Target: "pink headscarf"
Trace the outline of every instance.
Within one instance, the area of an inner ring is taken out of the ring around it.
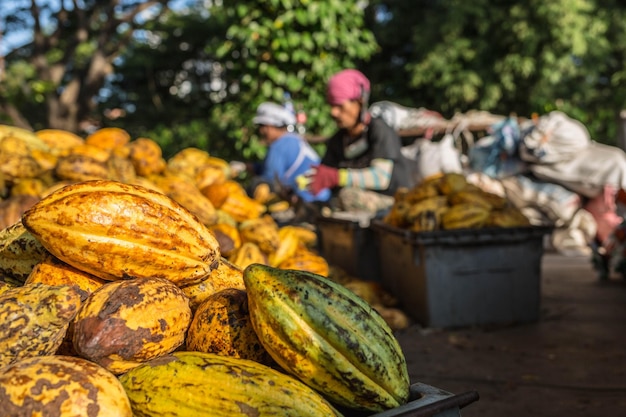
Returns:
[[[339,105],[348,100],[357,100],[362,98],[364,92],[369,94],[370,90],[370,83],[366,76],[358,70],[352,69],[347,69],[339,72],[332,76],[328,82],[327,95],[327,100],[330,105]]]

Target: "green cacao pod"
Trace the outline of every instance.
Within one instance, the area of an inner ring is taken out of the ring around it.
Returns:
[[[119,377],[130,400],[135,417],[268,417],[272,416],[297,417],[327,417],[340,416],[324,398],[304,384],[290,376],[253,361],[201,352],[186,352],[180,351],[148,362]]]
[[[302,381],[338,404],[347,407],[372,411],[380,411],[397,407],[408,400],[410,384],[406,361],[400,346],[391,329],[380,315],[368,303],[346,288],[320,275],[298,270],[284,270],[261,264],[253,264],[243,270],[252,324],[262,344],[279,365]]]

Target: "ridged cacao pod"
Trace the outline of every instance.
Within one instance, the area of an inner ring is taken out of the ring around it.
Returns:
[[[73,346],[78,355],[93,361],[115,374],[121,374],[149,360],[172,352],[184,342],[185,334],[192,318],[188,300],[182,291],[168,280],[157,278],[138,279],[109,282],[92,293],[85,301],[73,323]]]
[[[279,228],[275,221],[269,216],[262,217],[246,220],[240,223],[239,228],[239,232],[243,242],[251,242],[257,244],[260,249],[267,255],[271,254],[277,250],[280,243]]]
[[[59,179],[79,182],[84,181],[103,179],[107,179],[111,176],[106,162],[100,162],[88,156],[71,154],[66,156],[60,157],[55,168],[55,174]]]
[[[218,243],[208,228],[187,210],[165,195],[137,186],[111,181],[90,181],[67,186],[45,197],[23,215],[23,224],[53,255],[76,268],[106,280],[158,277],[168,279],[179,285],[188,285],[202,280],[216,267],[220,256]]]
[[[30,357],[54,354],[61,345],[71,321],[76,316],[81,304],[80,295],[77,290],[69,286],[50,286],[42,284],[32,284],[13,288],[0,295],[0,367],[13,363],[21,359]]]
[[[36,265],[44,259],[48,254],[48,252],[35,236],[26,229],[20,219],[16,223],[0,231],[0,273],[4,278],[18,284],[24,283]]]
[[[329,265],[325,258],[309,250],[299,247],[293,255],[280,263],[277,267],[281,269],[288,269],[305,271],[326,277],[329,275]]]
[[[194,147],[188,147],[181,150],[177,153],[167,160],[167,168],[170,172],[183,175],[189,179],[195,180],[197,173],[205,166],[210,163],[211,158],[208,152]]]
[[[365,301],[346,288],[322,276],[302,271],[284,270],[254,263],[244,270],[244,276],[252,324],[262,344],[279,365],[305,383],[338,404],[352,408],[374,411],[381,411],[400,406],[408,401],[410,385],[406,361],[400,346],[392,331],[382,317]]]
[[[267,264],[268,260],[267,255],[260,249],[258,245],[252,242],[244,242],[242,246],[233,253],[228,259],[229,261],[243,270],[249,265],[255,263]]]
[[[250,321],[247,297],[245,290],[230,288],[220,291],[210,296],[199,306],[194,315],[187,333],[186,344],[186,350],[205,352],[251,360],[268,365],[274,362],[260,342]]]
[[[147,138],[138,138],[135,140],[130,142],[127,146],[129,149],[129,158],[135,169],[137,174],[144,177],[150,175],[162,173],[166,167],[166,162],[162,155],[162,149],[154,140]]]
[[[129,133],[122,128],[114,127],[105,127],[97,130],[86,137],[85,142],[87,144],[99,147],[106,150],[112,150],[117,147],[126,145],[130,141],[131,137]]]
[[[228,257],[242,245],[242,240],[237,226],[229,223],[216,223],[216,224],[209,226],[209,228],[216,238],[219,243],[220,249],[222,256]]]
[[[35,135],[41,139],[45,144],[49,146],[51,153],[58,156],[66,154],[72,147],[84,144],[84,139],[81,137],[69,131],[57,129],[43,129],[35,132]]]
[[[442,228],[448,230],[456,229],[477,228],[483,227],[489,217],[490,210],[481,206],[468,203],[460,203],[452,206],[442,214],[441,221]]]
[[[76,287],[83,294],[81,298],[85,298],[91,293],[106,283],[107,281],[103,280],[88,273],[75,268],[48,253],[39,263],[35,265],[25,281],[25,285],[38,283],[49,285],[67,285]]]
[[[121,376],[120,380],[126,390],[135,417],[196,417],[200,415],[216,417],[273,417],[277,416],[292,417],[339,417],[340,415],[325,399],[304,384],[292,377],[253,361],[201,352],[176,352],[171,355],[153,360]]]
[[[132,417],[131,406],[123,386],[115,376],[97,364],[81,358],[60,355],[24,359],[4,368],[0,376],[0,401],[3,415],[15,417],[22,416],[63,416],[116,417]]]
[[[192,311],[196,309],[202,302],[215,293],[228,288],[245,289],[243,281],[243,272],[241,268],[233,264],[224,258],[220,258],[218,267],[213,270],[205,279],[198,283],[182,287],[182,290],[189,299]]]

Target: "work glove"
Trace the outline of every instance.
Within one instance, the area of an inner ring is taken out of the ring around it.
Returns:
[[[340,172],[341,170],[324,165],[319,165],[312,167],[312,172],[310,176],[311,180],[308,187],[310,191],[313,195],[317,195],[325,188],[331,189],[341,184],[340,183]]]

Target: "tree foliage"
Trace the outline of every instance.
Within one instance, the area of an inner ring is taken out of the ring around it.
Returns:
[[[112,63],[132,40],[132,35],[142,24],[143,13],[151,12],[151,18],[156,18],[167,10],[167,0],[124,0],[106,1],[86,0],[80,3],[67,1],[49,2],[22,1],[14,3],[12,12],[4,17],[7,31],[32,28],[32,43],[15,51],[7,57],[6,75],[0,87],[0,108],[7,114],[14,115],[18,122],[36,128],[47,127],[78,131],[80,123],[89,119],[96,104],[95,100],[108,75],[112,74]]]
[[[411,106],[426,106],[448,115],[473,109],[487,110],[502,114],[516,113],[525,117],[536,111],[539,115],[557,108],[587,123],[599,141],[614,137],[615,115],[624,105],[624,93],[616,93],[615,88],[623,77],[623,54],[625,43],[623,18],[626,7],[614,1],[596,2],[590,0],[520,1],[494,1],[480,0],[469,2],[459,0],[407,1],[376,1],[373,16],[391,16],[381,20],[370,19],[376,35],[381,40],[382,52],[371,61],[375,64],[371,68],[382,87]],[[384,77],[385,65],[391,69],[391,77]],[[400,28],[393,38],[393,28]],[[410,13],[411,8],[420,13]]]
[[[610,143],[615,136],[615,117],[626,105],[624,58],[626,53],[626,6],[616,0],[501,0],[465,2],[460,0],[320,0],[243,0],[236,2],[185,0],[186,9],[168,10],[169,0],[128,0],[40,2],[17,0],[10,12],[0,11],[5,36],[25,28],[33,28],[33,42],[8,54],[0,83],[0,121],[36,128],[55,127],[78,132],[80,123],[89,120],[125,128],[135,136],[155,137],[169,155],[187,146],[197,146],[224,157],[260,158],[263,152],[251,122],[256,105],[267,100],[282,102],[285,91],[308,113],[307,127],[312,134],[326,136],[334,129],[324,97],[327,78],[341,68],[358,67],[372,80],[372,100],[391,100],[407,106],[429,108],[448,116],[474,109],[526,115],[558,109],[582,120],[598,141]]]

